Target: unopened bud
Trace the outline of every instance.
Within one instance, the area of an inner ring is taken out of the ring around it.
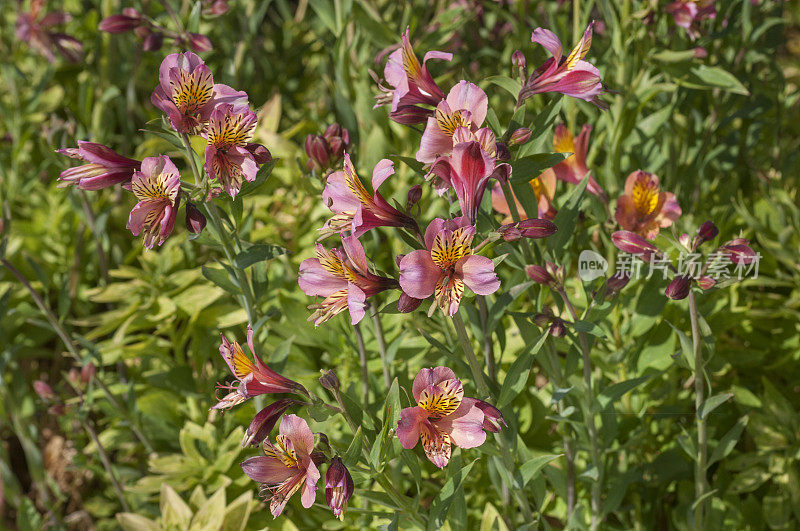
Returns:
[[[88,384],[94,376],[96,371],[96,368],[93,362],[88,362],[81,370],[80,377],[82,385],[88,385]]]
[[[716,283],[715,279],[711,277],[706,275],[699,278],[697,282],[700,288],[705,291],[710,289],[714,287]]]
[[[330,159],[329,148],[326,140],[320,136],[310,134],[307,137],[305,143],[305,151],[309,159],[307,163],[307,167],[310,171],[314,169],[318,171],[328,167],[330,163]]]
[[[616,273],[608,279],[606,286],[607,291],[606,292],[606,296],[613,296],[617,293],[621,291],[629,282],[631,277],[624,273]]]
[[[187,202],[186,209],[185,222],[186,230],[194,234],[198,234],[202,232],[206,225],[207,221],[203,213],[191,202]]]
[[[656,246],[649,242],[641,236],[631,231],[618,231],[612,234],[612,240],[615,246],[623,252],[638,256],[645,261],[649,261],[651,256],[658,256],[662,253]]]
[[[716,226],[712,221],[707,221],[702,224],[698,230],[693,246],[693,250],[698,248],[697,247],[706,242],[714,239],[719,234],[719,230]]]
[[[151,33],[147,35],[144,39],[142,47],[143,51],[156,51],[160,50],[163,44],[163,34],[159,32],[157,33]]]
[[[319,379],[320,384],[326,389],[330,391],[334,392],[338,391],[339,387],[339,383],[338,379],[335,374],[332,370],[327,370]]]
[[[549,273],[545,267],[538,265],[527,265],[525,270],[530,279],[539,284],[550,286],[555,283],[555,278]]]
[[[201,34],[193,33],[189,33],[188,43],[191,48],[195,51],[199,53],[205,52],[209,51],[213,49],[213,45],[210,39],[206,36]]]
[[[413,185],[409,190],[407,196],[406,207],[406,211],[408,211],[421,200],[422,195],[423,191],[421,185]]]
[[[691,277],[687,276],[677,276],[670,282],[665,291],[665,295],[669,298],[675,300],[681,300],[686,298],[689,294],[691,287]]]
[[[533,239],[543,238],[551,235],[557,232],[557,226],[550,221],[543,219],[533,218],[517,222],[504,225],[498,228],[498,232],[502,235],[505,241],[515,241],[521,237]]]
[[[524,128],[519,128],[514,131],[509,139],[509,145],[513,146],[522,145],[526,143],[530,139],[532,132],[531,128],[522,127]]]
[[[141,18],[130,16],[123,14],[118,14],[107,17],[99,23],[98,28],[101,31],[113,34],[123,33],[134,30],[136,28],[141,24]]]
[[[427,122],[428,117],[432,116],[433,112],[415,105],[401,105],[394,111],[390,112],[389,117],[394,122],[404,125],[413,125]]]
[[[39,397],[43,400],[48,401],[53,399],[56,397],[55,393],[51,387],[45,382],[41,380],[37,380],[33,382],[33,386],[34,390]]]
[[[523,82],[527,79],[527,64],[525,56],[520,50],[516,50],[512,55],[512,63],[517,69],[520,77]]]
[[[400,296],[398,300],[398,311],[402,313],[409,313],[415,311],[422,303],[424,299],[418,299],[410,296],[403,292]]]
[[[483,428],[488,431],[494,433],[498,433],[503,427],[507,426],[502,414],[496,407],[484,401],[475,399],[476,405],[484,414]]]

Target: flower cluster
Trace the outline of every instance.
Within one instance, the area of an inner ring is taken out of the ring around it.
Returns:
[[[211,71],[195,53],[187,52],[168,55],[159,68],[159,83],[151,97],[153,104],[164,112],[172,128],[180,135],[186,145],[190,145],[188,135],[201,135],[205,141],[204,163],[205,175],[201,182],[195,182],[195,195],[200,198],[212,199],[223,190],[234,198],[245,181],[255,181],[259,166],[271,161],[271,155],[265,146],[251,142],[257,119],[249,107],[247,94],[223,84],[215,83]],[[63,154],[86,163],[63,171],[59,179],[62,186],[72,185],[85,190],[98,190],[119,184],[136,195],[137,203],[131,211],[127,226],[134,236],[143,235],[144,246],[149,249],[162,244],[172,232],[182,197],[188,198],[190,184],[182,183],[179,171],[167,155],[147,157],[140,161],[126,157],[101,144],[79,140],[78,147],[57,150]],[[205,227],[205,217],[193,203],[186,201],[186,225],[189,232],[198,233]]]

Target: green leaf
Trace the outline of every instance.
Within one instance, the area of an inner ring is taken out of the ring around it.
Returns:
[[[548,336],[548,332],[545,332],[535,344],[527,346],[510,367],[505,377],[498,399],[496,408],[501,409],[507,405],[522,392],[526,385],[535,355],[538,353]]]
[[[417,174],[421,176],[425,176],[427,172],[423,168],[424,164],[420,162],[413,158],[404,156],[396,155],[390,155],[389,157],[390,159],[402,162],[415,172]]]
[[[677,84],[690,88],[704,90],[717,88],[732,93],[748,96],[749,92],[736,77],[732,74],[719,67],[703,65],[698,65],[691,68],[688,76],[677,80]]]
[[[356,465],[360,458],[362,450],[362,446],[363,432],[361,427],[359,426],[346,452],[342,457],[345,466],[352,467]]]
[[[433,500],[429,514],[428,529],[430,531],[440,529],[444,523],[445,518],[448,510],[458,489],[466,478],[477,459],[458,470],[452,472],[434,500]]]
[[[578,320],[573,323],[573,327],[576,331],[581,332],[587,333],[602,338],[606,337],[605,332],[596,324],[592,322],[585,320]]]
[[[694,48],[689,50],[662,50],[654,53],[650,56],[656,60],[663,63],[673,63],[689,61],[695,57],[695,52]]]
[[[705,400],[697,412],[698,417],[701,419],[705,418],[712,411],[725,402],[734,396],[733,393],[723,393],[715,395]]]
[[[511,183],[517,183],[522,182],[527,183],[532,179],[539,176],[543,171],[556,165],[572,155],[572,153],[550,152],[552,153],[540,153],[531,155],[515,160],[511,162],[512,170]]]
[[[239,269],[245,269],[256,263],[269,260],[281,255],[288,253],[288,250],[280,246],[268,244],[255,244],[237,254],[234,258],[234,265]]]
[[[588,183],[589,176],[587,175],[580,183],[570,190],[562,207],[553,220],[558,229],[555,234],[546,239],[546,244],[548,251],[555,255],[560,255],[560,252],[565,248],[575,229],[576,224],[580,207],[584,197]]]
[[[714,463],[726,457],[735,447],[739,438],[741,435],[749,420],[749,417],[744,416],[722,437],[709,458],[706,467],[708,468]]]
[[[628,380],[614,384],[603,390],[598,397],[598,401],[601,406],[601,409],[604,409],[610,404],[617,401],[625,394],[629,392],[649,379],[649,375]]]
[[[219,530],[223,523],[225,514],[226,503],[225,488],[220,488],[214,493],[198,511],[192,520],[190,527],[193,531],[215,531]]]
[[[536,116],[530,127],[532,131],[532,135],[529,141],[521,147],[518,153],[518,157],[522,158],[535,153],[542,151],[545,144],[552,145],[552,141],[551,130],[559,116],[560,111],[564,98],[558,97],[541,111]]]
[[[694,371],[694,361],[693,346],[691,341],[685,333],[673,325],[668,321],[666,321],[669,326],[674,330],[678,337],[680,342],[682,352],[690,368]]]
[[[495,75],[487,78],[486,81],[502,88],[509,92],[516,100],[522,88],[522,86],[519,81],[503,75]]]
[[[543,468],[549,463],[562,456],[565,454],[547,454],[532,458],[521,465],[518,472],[520,478],[515,478],[515,482],[519,481],[515,488],[523,489],[531,479]]]
[[[137,514],[133,513],[119,513],[115,515],[120,526],[123,531],[160,531],[161,527],[155,522]]]
[[[240,295],[241,291],[237,284],[233,281],[225,270],[221,269],[213,268],[203,265],[201,267],[201,271],[204,277],[222,289],[234,295]]]

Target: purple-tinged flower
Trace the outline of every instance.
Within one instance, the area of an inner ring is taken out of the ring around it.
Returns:
[[[225,13],[229,10],[228,0],[203,0],[203,15],[221,15]]]
[[[135,8],[126,8],[122,14],[116,14],[105,18],[99,23],[98,28],[101,31],[112,34],[124,33],[132,31],[144,23],[145,21],[141,14]]]
[[[451,53],[432,51],[427,52],[421,64],[410,45],[410,28],[407,28],[402,38],[402,45],[390,55],[384,69],[384,78],[391,88],[378,84],[382,93],[377,98],[376,107],[387,104],[391,104],[390,118],[399,123],[410,124],[423,122],[434,113],[418,105],[421,104],[428,105],[434,107],[444,98],[444,94],[435,82],[427,68],[427,60],[432,59],[441,59],[449,61],[453,58]]]
[[[280,515],[289,499],[296,491],[301,490],[301,502],[304,508],[310,508],[315,500],[318,481],[321,475],[311,455],[314,447],[314,436],[305,420],[295,415],[291,414],[283,417],[279,427],[279,433],[274,444],[267,440],[264,444],[265,456],[252,457],[244,461],[241,466],[245,474],[251,479],[261,484],[261,494],[265,496],[270,495],[270,511],[274,518]]]
[[[197,55],[191,52],[170,54],[163,60],[159,70],[159,84],[151,95],[151,102],[166,114],[173,128],[180,133],[198,134],[209,119],[216,106],[222,103],[229,103],[241,107],[247,106],[247,93],[236,91],[227,85],[214,83],[211,71]]]
[[[555,224],[545,219],[533,218],[500,226],[497,230],[506,242],[516,241],[521,238],[539,239],[553,235],[557,232],[557,228]]]
[[[507,427],[507,424],[503,417],[502,413],[493,405],[481,400],[475,399],[476,405],[484,414],[483,429],[493,433],[497,433],[501,431],[503,427]]]
[[[253,182],[258,174],[258,164],[248,148],[257,122],[257,115],[247,108],[227,103],[220,103],[213,111],[203,132],[207,142],[205,150],[205,167],[210,179],[215,180],[233,199],[237,195],[244,181]]]
[[[238,342],[229,340],[221,334],[222,343],[219,348],[220,354],[228,365],[231,372],[236,379],[236,383],[218,384],[217,388],[231,391],[210,409],[228,409],[243,402],[252,397],[263,394],[292,393],[308,396],[308,393],[302,385],[287,378],[270,369],[255,352],[253,340],[253,331],[249,324],[247,330],[247,345],[256,362],[249,359]]]
[[[526,266],[525,270],[530,279],[539,284],[545,285],[556,291],[563,289],[564,277],[564,268],[552,262],[546,261],[545,266],[533,265]]]
[[[452,156],[440,157],[431,168],[431,172],[438,176],[447,186],[453,188],[461,208],[461,213],[469,219],[473,225],[476,221],[480,204],[489,180],[495,169],[495,163],[491,156],[482,148],[480,143],[476,141],[458,143],[453,149]]]
[[[521,81],[523,82],[528,78],[527,71],[527,62],[525,56],[521,50],[515,50],[512,55],[512,65],[518,69],[519,76]]]
[[[677,276],[670,282],[665,291],[666,298],[667,297],[674,300],[680,300],[684,299],[688,296],[691,289],[692,279],[689,275],[682,276]]]
[[[164,37],[163,33],[159,32],[151,32],[148,28],[147,31],[142,38],[143,38],[142,51],[153,52],[160,50],[163,45]]]
[[[187,38],[189,46],[197,53],[201,53],[209,51],[213,49],[213,45],[210,39],[206,35],[195,33],[188,33]]]
[[[725,243],[717,249],[717,253],[727,254],[734,264],[740,264],[747,265],[757,261],[759,258],[758,254],[751,248],[749,240],[744,238],[736,238]]]
[[[46,0],[31,0],[30,11],[20,13],[16,22],[16,37],[20,40],[27,43],[50,62],[56,62],[54,50],[61,54],[68,62],[77,63],[83,58],[83,47],[80,41],[66,34],[51,31],[50,28],[67,23],[72,18],[69,14],[59,11],[50,12],[40,17],[41,12]]]
[[[188,231],[194,234],[200,234],[205,228],[207,221],[203,213],[191,202],[187,202],[186,207],[186,211],[185,224]]]
[[[509,145],[512,146],[523,145],[528,142],[532,134],[532,130],[526,127],[522,127],[515,130],[511,135],[509,139]]]
[[[351,475],[339,456],[335,456],[331,461],[326,473],[325,495],[327,504],[332,511],[335,517],[343,520],[345,508],[354,491],[354,484]]]
[[[623,252],[640,257],[644,261],[650,261],[651,256],[659,257],[663,254],[659,248],[638,234],[627,230],[617,231],[612,234],[612,241],[617,248]]]
[[[305,259],[300,265],[298,282],[301,289],[307,296],[321,296],[325,298],[321,303],[309,306],[314,312],[309,318],[318,326],[348,308],[351,318],[351,324],[356,325],[365,315],[366,299],[384,290],[397,288],[397,280],[376,275],[370,271],[363,247],[355,235],[342,237],[342,248],[327,250],[318,243],[316,247],[316,258]]]
[[[664,7],[665,11],[673,16],[675,24],[685,29],[692,41],[701,35],[699,24],[704,20],[716,18],[715,0],[676,0]]]
[[[424,238],[426,249],[416,250],[404,256],[400,262],[400,285],[404,293],[416,299],[425,299],[434,294],[437,305],[448,315],[452,316],[457,312],[466,286],[479,295],[488,295],[495,292],[500,286],[500,281],[494,271],[494,263],[490,258],[472,254],[471,244],[476,230],[464,215],[453,220],[434,219],[427,227]]]
[[[415,298],[408,295],[404,292],[402,292],[398,300],[397,306],[399,313],[409,313],[414,311],[421,305],[424,300]]]
[[[631,277],[627,274],[623,272],[622,273],[618,272],[613,275],[607,280],[606,287],[606,297],[613,297],[623,289],[629,282]]]
[[[673,193],[661,191],[658,177],[654,174],[640,170],[631,173],[626,180],[624,194],[618,199],[615,214],[615,218],[622,229],[634,232],[650,240],[655,239],[661,228],[666,228],[672,225],[680,216],[682,212]]]
[[[450,458],[452,445],[465,449],[477,447],[483,444],[487,438],[484,428],[485,415],[473,398],[464,397],[463,384],[447,366],[421,369],[413,381],[412,394],[418,406],[402,409],[396,432],[402,447],[409,450],[414,448],[421,438],[424,451],[429,460],[440,469],[446,466]]]
[[[438,157],[452,153],[454,146],[454,136],[458,128],[465,127],[471,132],[476,132],[481,126],[486,118],[488,106],[488,99],[486,95],[477,85],[462,80],[450,90],[446,98],[438,103],[434,116],[428,118],[426,128],[420,140],[420,147],[416,154],[416,160],[428,164],[434,163]],[[494,156],[494,135],[487,129],[491,137],[491,155]]]
[[[140,169],[141,162],[121,155],[101,144],[84,141],[78,141],[78,148],[57,149],[58,153],[86,162],[86,164],[68,169],[62,172],[59,178],[59,186],[74,185],[81,189],[88,190],[97,190],[118,184],[130,182],[134,172]]]
[[[244,436],[242,443],[242,447],[246,447],[249,445],[258,446],[267,438],[277,422],[289,406],[302,403],[296,399],[284,398],[276,401],[262,409],[252,420]]]
[[[163,155],[143,159],[140,171],[134,171],[131,183],[131,189],[139,201],[131,210],[128,221],[127,227],[135,237],[142,233],[144,246],[148,249],[152,249],[155,244],[162,245],[173,229],[178,208],[180,188],[180,176],[176,167],[168,157]]]
[[[696,250],[700,245],[715,238],[719,234],[719,230],[712,221],[705,221],[700,227],[697,232],[697,235],[692,243],[692,250]]]
[[[518,99],[522,102],[534,94],[549,92],[556,92],[590,102],[602,108],[606,107],[598,98],[604,91],[600,73],[596,67],[590,63],[583,60],[590,48],[592,39],[592,30],[593,22],[585,30],[583,37],[567,57],[563,57],[562,43],[552,31],[541,28],[535,29],[531,38],[532,42],[540,44],[553,55],[531,74],[521,89]]]
[[[707,276],[701,276],[697,281],[699,287],[703,290],[708,290],[712,288],[716,285],[716,281],[713,277]]]
[[[394,174],[394,163],[388,159],[383,159],[377,163],[373,170],[372,181],[373,194],[368,192],[357,175],[351,161],[349,154],[344,153],[344,169],[330,174],[327,179],[327,184],[323,192],[323,199],[334,215],[321,230],[323,237],[349,230],[356,238],[375,227],[406,227],[414,231],[417,227],[415,220],[390,205],[377,190],[387,178]]]

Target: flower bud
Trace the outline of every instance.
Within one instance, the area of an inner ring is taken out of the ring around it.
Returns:
[[[37,380],[33,382],[33,386],[34,390],[39,397],[43,400],[48,401],[53,399],[56,397],[55,393],[51,387],[45,382],[41,380]]]
[[[332,459],[327,471],[326,476],[325,495],[327,504],[332,511],[335,517],[342,519],[348,502],[352,496],[354,491],[354,484],[351,475],[339,456],[337,456]]]
[[[691,277],[687,276],[677,276],[670,282],[665,291],[665,295],[669,298],[675,300],[681,300],[687,297],[691,288]]]
[[[68,378],[72,384],[77,385],[80,381],[80,373],[77,369],[73,367],[68,373]]]
[[[614,273],[608,280],[606,284],[606,296],[612,297],[619,292],[628,284],[630,280],[630,276],[624,273]]]
[[[735,264],[741,264],[746,265],[756,262],[759,258],[753,249],[749,246],[749,240],[742,238],[737,238],[726,243],[720,247],[717,251],[728,255],[731,261]]]
[[[516,50],[512,55],[512,65],[516,67],[518,71],[520,77],[523,82],[527,79],[527,64],[525,56],[520,50]]]
[[[507,426],[502,414],[496,407],[484,401],[478,400],[476,398],[476,405],[484,414],[483,429],[493,433],[498,433],[503,427]]]
[[[502,235],[505,241],[515,241],[521,237],[533,239],[543,238],[551,235],[557,232],[557,226],[550,221],[543,219],[533,218],[514,223],[507,224],[499,227],[497,231]]]
[[[210,39],[206,36],[201,34],[193,33],[188,33],[188,43],[191,48],[195,51],[199,53],[205,52],[209,51],[213,49],[213,45]]]
[[[96,368],[93,362],[89,362],[81,368],[80,379],[81,383],[85,386],[89,383],[94,376],[96,371]]]
[[[333,123],[327,127],[325,131],[322,136],[328,141],[336,137],[341,137],[343,133],[343,128],[337,123]]]
[[[554,337],[560,338],[566,336],[566,326],[564,321],[559,318],[555,318],[551,324],[549,330],[550,334]]]
[[[693,244],[693,250],[695,249],[705,242],[712,240],[719,234],[719,231],[715,224],[711,221],[705,221],[700,227],[697,232],[697,235]]]
[[[708,54],[707,50],[703,47],[695,47],[694,50],[694,55],[693,53],[694,58],[702,59],[707,57],[709,55]]]
[[[204,8],[203,13],[206,15],[221,15],[225,13],[229,10],[228,0],[212,0],[204,2],[207,4],[211,2],[211,6]]]
[[[424,299],[418,299],[410,296],[403,292],[400,296],[398,300],[398,311],[402,313],[409,313],[414,311],[420,306]]]
[[[421,200],[422,195],[423,191],[421,185],[413,185],[409,190],[407,196],[407,200],[405,209],[408,211]]]
[[[153,32],[151,30],[148,26],[144,25],[138,25],[133,31],[135,35],[141,39],[144,39]]]
[[[163,44],[163,34],[159,32],[148,34],[144,39],[142,47],[143,51],[156,51],[160,50]]]
[[[708,290],[715,286],[716,282],[714,278],[706,275],[701,277],[697,280],[699,287],[703,290]]]
[[[125,7],[127,8],[123,8],[122,13],[124,15],[133,18],[141,19],[142,17],[141,13],[135,8],[131,7]]]
[[[522,127],[524,128],[519,128],[514,131],[509,139],[509,146],[516,146],[525,144],[530,139],[532,132],[531,128]]]
[[[319,171],[329,166],[330,162],[329,148],[325,139],[320,136],[310,134],[307,137],[305,143],[305,151],[309,159],[307,163],[307,167],[310,171],[315,170]]]
[[[686,248],[690,248],[690,244],[691,240],[690,236],[686,233],[684,233],[679,236],[678,240],[681,245]]]
[[[140,25],[141,19],[137,17],[133,17],[123,14],[118,14],[107,17],[99,23],[98,28],[101,31],[113,34],[124,33],[133,30]]]
[[[551,286],[555,283],[555,278],[548,272],[546,268],[538,265],[527,265],[525,270],[530,279],[539,284]]]
[[[612,241],[617,248],[622,251],[637,256],[645,261],[649,261],[651,256],[658,256],[662,253],[657,247],[639,235],[629,231],[621,230],[612,234]]]
[[[247,447],[248,445],[257,446],[265,440],[287,408],[300,402],[293,399],[280,399],[264,408],[253,418],[244,436],[242,443],[242,447]]]
[[[191,202],[187,202],[186,209],[185,225],[187,230],[194,234],[198,234],[202,232],[205,227],[207,222],[206,218],[200,210]]]
[[[327,370],[319,379],[320,384],[326,389],[330,391],[334,392],[338,391],[339,387],[339,383],[338,379],[335,374],[332,370]]]

